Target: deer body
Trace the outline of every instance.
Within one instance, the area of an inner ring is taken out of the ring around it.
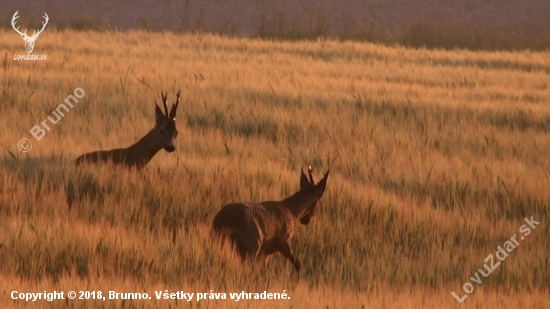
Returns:
[[[129,147],[109,150],[104,150],[96,151],[84,154],[77,158],[77,165],[78,165],[86,161],[92,163],[105,162],[109,161],[116,165],[125,165],[130,167],[142,168],[163,148],[156,143],[155,132],[156,131],[152,130],[137,142]]]
[[[291,262],[298,273],[302,265],[290,246],[290,242],[295,234],[296,220],[304,225],[308,224],[316,209],[318,201],[324,193],[329,172],[328,170],[323,179],[315,186],[310,170],[310,182],[302,172],[300,191],[280,201],[266,201],[259,203],[231,203],[224,206],[214,218],[212,226],[215,233],[220,236],[229,238],[235,247],[242,260],[254,258],[262,258],[266,260],[273,254],[279,252]]]
[[[77,166],[83,163],[111,163],[117,165],[123,165],[131,168],[142,169],[162,148],[171,154],[175,149],[172,139],[176,138],[178,132],[175,126],[175,122],[176,110],[179,103],[180,94],[178,91],[176,102],[172,107],[170,113],[168,113],[166,99],[166,95],[162,95],[166,115],[164,115],[157,104],[155,109],[156,119],[156,124],[154,128],[150,130],[147,134],[134,144],[126,148],[121,148],[109,150],[104,150],[96,151],[84,154],[78,157],[76,161]]]

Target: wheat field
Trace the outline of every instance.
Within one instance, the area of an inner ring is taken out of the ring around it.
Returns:
[[[42,34],[33,53],[48,55],[45,61],[13,61],[13,54],[25,54],[22,40],[10,30],[0,30],[1,82],[0,234],[0,307],[67,307],[314,308],[550,308],[550,268],[548,254],[550,198],[548,174],[550,170],[550,54],[546,52],[482,52],[411,49],[361,43],[328,41],[290,42],[229,38],[203,34],[178,35],[170,33],[49,31]],[[327,188],[316,215],[308,226],[300,226],[291,245],[303,265],[300,281],[292,277],[292,265],[278,253],[265,265],[242,266],[235,253],[210,238],[210,224],[217,211],[229,202],[279,200],[298,190],[300,170],[311,162],[316,178],[331,167]],[[161,152],[140,172],[107,166],[74,166],[74,159],[84,152],[130,146],[154,126],[154,103],[160,103],[160,90],[167,91],[170,104],[179,88],[183,92],[177,118],[176,153]],[[28,302],[12,299],[12,293],[87,291],[148,293],[152,300],[66,300]],[[28,130],[44,121],[78,87],[86,93],[38,142]],[[481,284],[470,280],[493,253],[514,235],[520,243],[488,277],[480,276]],[[288,299],[231,301],[229,293],[286,293]],[[156,292],[206,293],[203,300],[156,300]],[[520,227],[532,216],[540,224],[521,240]],[[19,152],[18,141],[27,137],[33,144],[29,152]],[[465,282],[476,288],[469,295],[463,290]],[[226,293],[227,299],[209,299],[215,293]],[[460,304],[451,293],[467,297]]]

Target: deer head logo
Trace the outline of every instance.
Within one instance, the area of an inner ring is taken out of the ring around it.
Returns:
[[[45,17],[44,15],[45,21],[43,24],[42,29],[37,32],[37,30],[34,30],[33,35],[29,36],[27,34],[27,29],[23,32],[19,31],[19,26],[16,28],[15,22],[18,17],[19,19],[18,12],[19,11],[16,11],[13,16],[11,23],[14,30],[21,35],[21,36],[25,42],[25,47],[27,51],[27,53],[31,54],[34,48],[35,42],[35,41],[39,35],[44,29],[48,22],[49,18],[47,14],[45,12]]]

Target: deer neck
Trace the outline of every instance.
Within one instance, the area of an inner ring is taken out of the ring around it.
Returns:
[[[312,204],[317,201],[317,199],[312,191],[313,190],[304,189],[306,190],[301,190],[281,201],[281,204],[288,208],[296,218],[300,218],[306,209]]]
[[[130,157],[134,158],[134,164],[137,164],[139,166],[145,166],[162,148],[157,142],[157,138],[155,128],[153,128],[143,137],[134,144],[129,147],[128,150]]]

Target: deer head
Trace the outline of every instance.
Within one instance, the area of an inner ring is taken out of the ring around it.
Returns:
[[[316,187],[313,191],[317,196],[316,201],[305,209],[301,215],[299,220],[302,225],[307,225],[315,213],[317,208],[318,201],[323,194],[326,188],[326,184],[330,170],[330,169],[326,172],[324,176],[318,184],[315,184],[312,173],[312,169],[311,165],[308,165],[308,172],[309,178],[304,174],[303,170],[301,171],[300,186],[300,190]]]
[[[27,29],[23,32],[19,31],[19,27],[18,25],[16,29],[16,25],[15,21],[18,17],[19,19],[18,12],[17,10],[13,15],[11,23],[14,30],[21,35],[21,36],[25,42],[25,47],[27,51],[27,53],[31,54],[34,48],[35,41],[39,35],[44,29],[48,22],[49,18],[47,14],[45,12],[45,22],[41,23],[43,24],[42,29],[37,32],[37,30],[33,30],[33,35],[29,36],[27,34]]]
[[[172,106],[170,112],[168,112],[167,101],[167,93],[163,94],[161,90],[161,96],[163,101],[164,109],[165,113],[164,114],[155,101],[156,108],[155,109],[156,123],[155,128],[158,135],[158,141],[160,146],[170,153],[175,150],[174,144],[174,140],[177,136],[178,132],[176,128],[175,122],[176,112],[180,99],[180,90],[177,94],[176,101]]]

